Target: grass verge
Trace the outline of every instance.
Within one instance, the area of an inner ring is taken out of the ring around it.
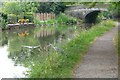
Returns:
[[[119,30],[118,33],[115,35],[114,42],[116,49],[117,54],[120,54],[118,53],[120,48],[118,43],[119,41],[118,36],[120,32]]]
[[[72,40],[68,43],[66,44],[62,47],[64,51],[64,52],[65,53],[61,54],[57,52],[51,53],[47,58],[43,60],[42,64],[40,63],[39,65],[39,59],[37,63],[37,60],[36,63],[32,68],[30,72],[30,77],[39,78],[67,78],[71,77],[74,66],[75,68],[76,63],[80,62],[80,59],[81,61],[83,55],[85,54],[89,47],[92,41],[97,37],[112,29],[115,25],[115,23],[111,20],[108,20],[104,21],[94,26],[90,29],[85,31],[82,31],[76,38]]]
[[[120,31],[118,27],[118,33],[115,35],[114,42],[115,43],[116,51],[118,56],[118,72],[120,70],[120,37],[119,37],[120,36]],[[120,78],[120,73],[118,73],[118,78]],[[119,27],[119,26],[118,26]]]

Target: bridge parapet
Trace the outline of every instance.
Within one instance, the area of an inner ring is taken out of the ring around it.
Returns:
[[[81,8],[83,9],[78,9],[66,11],[67,14],[72,16],[75,17],[82,19],[85,19],[87,15],[91,13],[91,12],[95,12],[99,13],[97,12],[109,11],[105,8]]]

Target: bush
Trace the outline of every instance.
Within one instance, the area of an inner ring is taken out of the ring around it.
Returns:
[[[76,24],[77,23],[77,19],[69,16],[62,13],[58,15],[57,18],[57,22],[59,23],[72,24]]]
[[[13,24],[17,23],[17,16],[14,14],[9,14],[8,17],[8,23]]]
[[[41,23],[40,20],[38,18],[34,18],[34,24],[39,25],[40,27]]]
[[[62,13],[60,14],[54,19],[52,19],[45,21],[42,22],[37,18],[34,19],[34,23],[38,25],[45,24],[49,25],[50,24],[58,23],[59,24],[63,23],[66,24],[76,24],[78,20],[76,18],[68,16]]]
[[[33,14],[26,14],[25,16],[24,14],[24,19],[29,19],[29,22],[33,22],[34,19]]]
[[[22,15],[17,15],[17,23],[19,19],[24,19],[24,16]]]
[[[4,19],[6,23],[7,21],[7,14],[3,13],[0,13],[0,14],[3,20]]]
[[[60,12],[64,12],[64,11],[66,8],[65,4],[62,2],[49,2],[45,3],[47,2],[43,2],[39,4],[41,5],[38,7],[38,12],[43,13],[47,13],[54,12],[55,14],[59,14]]]
[[[8,28],[6,26],[6,24],[5,20],[1,18],[0,21],[0,28],[4,29]]]

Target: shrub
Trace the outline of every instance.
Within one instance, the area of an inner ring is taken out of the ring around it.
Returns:
[[[78,20],[76,18],[68,16],[62,13],[60,14],[54,19],[52,19],[45,21],[42,22],[37,18],[34,19],[34,23],[38,25],[45,24],[49,25],[50,24],[58,23],[59,24],[63,23],[66,24],[76,24]]]
[[[29,22],[33,22],[34,19],[33,14],[26,14],[25,16],[24,14],[24,19],[29,19]]]
[[[66,15],[62,13],[58,15],[57,18],[57,22],[59,23],[72,24],[76,24],[77,23],[77,19],[70,16]]]
[[[14,14],[9,14],[8,17],[8,23],[15,24],[13,23],[17,23],[17,16]]]
[[[24,19],[24,16],[22,15],[17,15],[17,21],[20,19]]]
[[[41,23],[40,20],[38,18],[34,18],[34,24],[39,25],[40,27]]]
[[[64,12],[64,11],[66,8],[65,4],[62,2],[46,2],[48,3],[44,2],[39,4],[41,5],[38,7],[38,12],[43,13],[47,13],[54,12],[55,14],[59,14],[60,12]]]
[[[4,29],[8,28],[6,26],[6,24],[5,20],[1,18],[0,21],[0,28]]]
[[[3,20],[4,19],[6,23],[7,21],[7,14],[3,13],[0,13],[0,14]]]

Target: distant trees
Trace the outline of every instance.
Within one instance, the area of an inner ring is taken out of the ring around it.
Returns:
[[[113,17],[118,18],[120,18],[120,2],[111,2],[111,4],[109,8],[109,9],[111,12],[113,16]]]
[[[66,5],[62,2],[7,2],[3,4],[3,9],[5,13],[10,14],[14,14],[18,15],[21,14],[25,14],[27,12],[33,12],[31,13],[36,12],[43,12],[43,13],[47,12],[49,12],[47,13],[52,12],[56,14],[59,14],[60,12],[64,12],[64,11],[66,7]]]
[[[39,7],[38,8],[38,12],[42,12],[40,13],[44,12],[42,13],[48,12],[48,13],[52,12],[56,14],[59,14],[60,12],[64,12],[64,11],[66,7],[66,5],[62,2],[41,2]]]
[[[41,2],[39,6],[38,7],[38,12],[45,13],[46,12],[50,13],[48,12],[54,12],[52,13],[59,14],[60,12],[64,12],[65,8],[66,10],[66,5],[62,2]]]
[[[7,2],[3,4],[3,12],[9,14],[17,14],[15,15],[25,14],[27,12],[36,12],[37,10],[37,5],[36,7],[37,3],[33,2]]]
[[[16,23],[19,19],[24,18],[28,18],[31,23],[33,20],[33,14],[31,13],[35,13],[37,10],[37,6],[39,5],[38,2],[4,2],[3,4],[2,11],[3,9],[3,13],[7,14],[8,23]]]
[[[4,9],[2,9],[4,13],[11,14],[20,14],[21,10],[22,11],[20,7],[19,6],[18,1],[17,3],[13,2],[6,2],[5,4],[4,2],[3,8]]]

